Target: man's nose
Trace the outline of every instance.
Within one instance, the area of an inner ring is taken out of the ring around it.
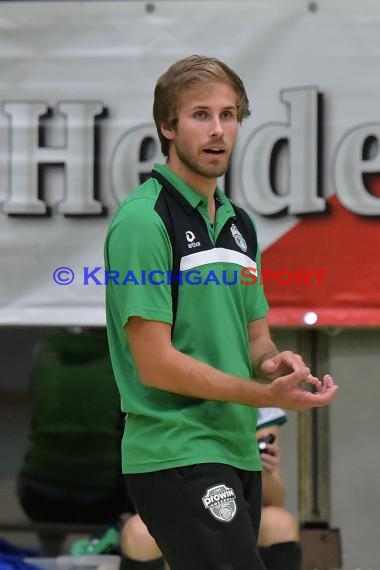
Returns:
[[[214,117],[211,124],[210,129],[210,136],[214,138],[222,135],[223,133],[223,128],[219,117]]]

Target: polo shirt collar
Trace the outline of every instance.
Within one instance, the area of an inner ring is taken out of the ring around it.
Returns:
[[[207,202],[207,198],[204,197],[194,190],[189,185],[176,175],[165,165],[159,164],[154,164],[154,170],[161,174],[166,179],[172,184],[175,188],[186,200],[193,208],[197,208],[202,202]]]
[[[163,176],[180,194],[193,209],[204,206],[207,210],[207,198],[201,195],[197,192],[189,185],[176,175],[165,165],[159,164],[154,164],[154,170]],[[222,190],[218,187],[217,187],[214,195],[220,206],[223,206],[226,210],[226,216],[234,215],[234,211],[230,202]]]

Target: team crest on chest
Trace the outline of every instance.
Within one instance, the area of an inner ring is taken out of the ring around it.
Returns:
[[[247,244],[244,238],[243,237],[235,224],[232,224],[230,229],[233,237],[236,243],[243,252],[247,252]]]
[[[205,508],[208,509],[212,516],[216,519],[222,522],[230,522],[235,517],[237,510],[236,497],[233,489],[228,487],[224,484],[220,484],[208,489],[202,499]]]

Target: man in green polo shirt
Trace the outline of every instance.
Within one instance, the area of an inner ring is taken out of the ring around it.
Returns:
[[[312,375],[300,356],[287,351],[279,352],[272,341],[265,316],[268,307],[260,280],[260,257],[254,223],[245,211],[232,204],[217,187],[217,178],[226,172],[241,121],[249,114],[248,101],[242,80],[227,65],[213,58],[192,56],[173,64],[156,85],[153,111],[163,153],[168,158],[165,166],[156,165],[150,178],[130,195],[120,206],[110,226],[105,245],[105,260],[108,277],[106,306],[110,353],[123,408],[127,414],[122,449],[127,487],[141,517],[156,540],[172,570],[247,570],[264,568],[256,549],[261,506],[261,463],[254,437],[258,407],[280,407],[297,410],[330,404],[337,388],[329,374],[321,381]],[[314,393],[300,389],[301,380],[314,385]]]

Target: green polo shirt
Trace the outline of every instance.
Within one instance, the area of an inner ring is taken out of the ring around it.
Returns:
[[[257,409],[246,406],[187,397],[145,386],[141,382],[123,329],[131,316],[173,324],[172,288],[168,277],[173,269],[173,246],[164,217],[172,214],[178,235],[183,235],[181,262],[182,279],[178,288],[178,300],[172,344],[180,351],[225,372],[249,381],[253,377],[247,328],[249,321],[266,316],[268,307],[261,284],[242,285],[240,271],[245,266],[260,265],[259,252],[253,260],[244,252],[245,236],[238,232],[241,239],[236,239],[235,210],[225,195],[218,188],[215,195],[218,202],[215,224],[211,224],[207,211],[207,199],[201,196],[164,166],[156,165],[154,169],[174,186],[176,194],[165,210],[160,207],[166,191],[156,179],[150,178],[133,192],[119,207],[110,225],[105,244],[105,269],[113,272],[106,288],[107,327],[112,362],[124,412],[128,413],[122,445],[123,473],[140,473],[205,462],[219,462],[250,470],[261,470],[255,437]],[[255,237],[253,221],[249,231]]]

